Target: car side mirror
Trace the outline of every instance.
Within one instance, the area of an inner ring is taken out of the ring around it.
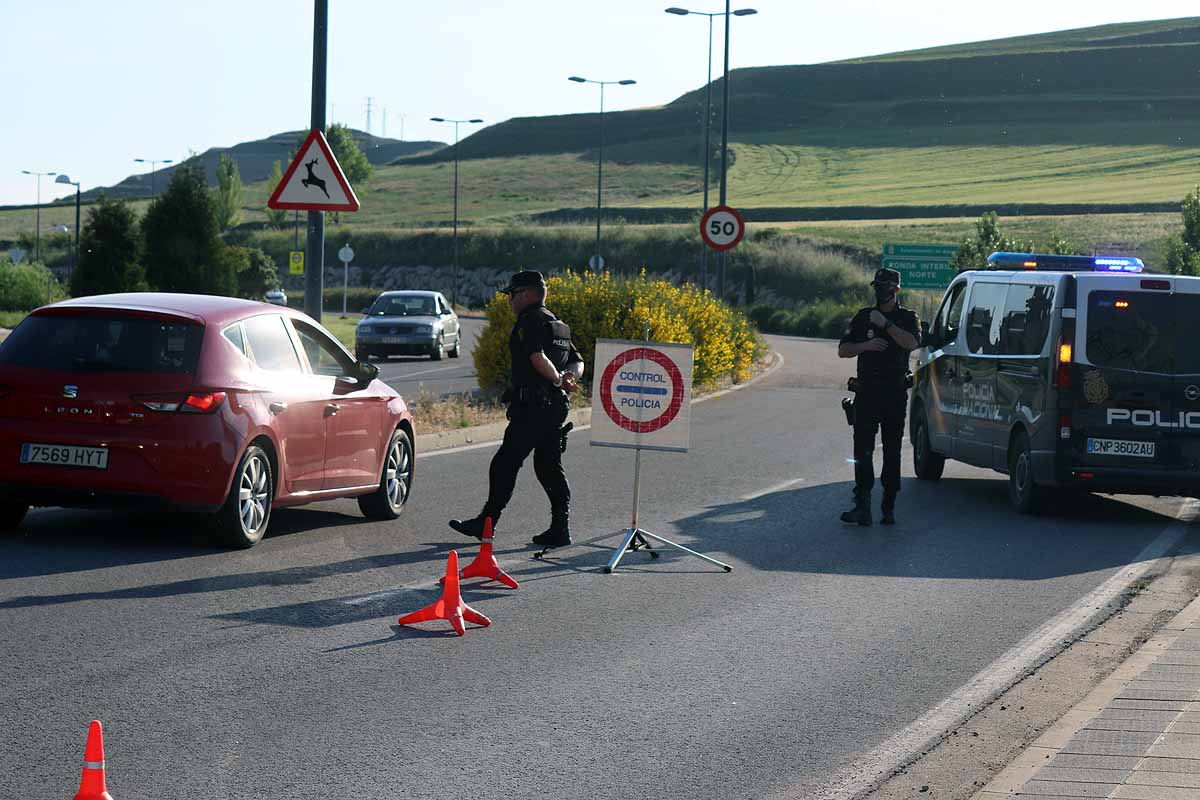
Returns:
[[[378,377],[380,368],[376,365],[366,361],[359,361],[356,365],[359,376],[364,383],[369,383]]]

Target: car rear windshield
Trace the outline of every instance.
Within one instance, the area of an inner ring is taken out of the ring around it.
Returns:
[[[1200,295],[1142,291],[1123,292],[1094,291],[1089,294],[1087,326],[1087,357],[1092,365],[1163,374],[1200,374],[1200,349],[1195,346],[1200,330]]]
[[[197,365],[204,329],[199,325],[134,317],[45,315],[29,317],[20,324],[0,346],[0,364],[55,371],[158,373],[193,373]]]

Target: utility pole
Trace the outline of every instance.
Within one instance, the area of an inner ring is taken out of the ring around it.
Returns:
[[[727,167],[728,143],[729,99],[730,93],[729,68],[730,0],[726,0],[725,19],[723,93],[722,122],[720,194],[719,204],[725,207],[727,199]],[[727,251],[719,251],[718,256],[718,295],[723,301],[725,297],[727,270]]]
[[[323,302],[324,254],[324,211],[309,211],[306,247],[305,270],[305,312],[316,321],[320,322]],[[311,125],[312,130],[324,131],[325,125],[328,26],[328,0],[314,0],[314,22]]]

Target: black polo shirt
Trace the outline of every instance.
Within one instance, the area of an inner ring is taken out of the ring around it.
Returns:
[[[536,352],[544,352],[547,344],[548,324],[556,318],[542,303],[525,309],[518,317],[510,336],[510,347],[512,378],[512,386],[518,388],[532,388],[540,386],[553,386],[550,382],[535,371],[530,359]]]
[[[890,347],[881,352],[863,352],[857,358],[857,372],[859,381],[881,383],[903,382],[908,371],[910,351],[903,348],[881,327],[870,324],[870,314],[878,307],[866,307],[857,312],[840,340],[841,344],[861,344],[877,337],[883,337]],[[894,325],[918,338],[920,334],[919,322],[916,313],[898,304],[891,312],[882,312]]]

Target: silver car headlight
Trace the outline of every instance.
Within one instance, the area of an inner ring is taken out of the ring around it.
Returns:
[[[372,332],[372,328],[369,326],[359,326],[357,329],[357,334],[362,335],[370,335]]]

